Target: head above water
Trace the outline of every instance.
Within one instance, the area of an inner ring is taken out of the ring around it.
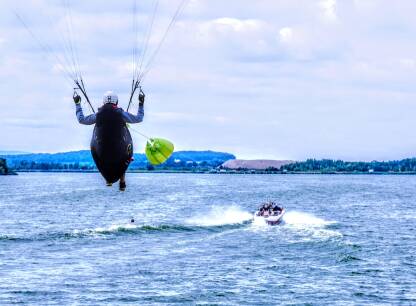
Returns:
[[[117,105],[118,103],[118,98],[117,94],[116,94],[112,91],[108,91],[104,94],[103,99],[103,104],[111,103]]]

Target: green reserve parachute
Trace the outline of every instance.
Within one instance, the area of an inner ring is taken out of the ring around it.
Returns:
[[[145,153],[148,160],[152,165],[159,165],[163,163],[170,157],[174,150],[174,145],[169,141],[165,139],[159,138],[151,138],[153,139],[149,139],[146,145]]]

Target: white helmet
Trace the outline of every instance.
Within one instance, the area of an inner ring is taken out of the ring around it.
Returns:
[[[112,91],[108,91],[104,94],[103,99],[103,104],[111,103],[116,104],[118,104],[118,98],[117,94],[116,94]]]

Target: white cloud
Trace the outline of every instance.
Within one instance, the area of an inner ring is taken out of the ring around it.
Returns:
[[[220,18],[201,23],[197,22],[196,27],[198,30],[198,39],[202,42],[209,44],[214,44],[228,40],[238,41],[242,43],[247,42],[251,42],[252,46],[256,44],[251,40],[259,35],[262,36],[261,32],[265,30],[265,24],[259,20],[250,19],[244,20],[242,19],[228,18]]]
[[[363,10],[371,10],[375,9],[378,5],[379,0],[354,0],[354,4],[358,9]]]
[[[327,20],[332,21],[337,20],[337,14],[336,10],[337,6],[337,1],[335,0],[321,0],[319,3],[320,8],[322,9],[324,18]]]
[[[403,58],[399,60],[400,65],[405,68],[409,69],[413,69],[416,68],[416,59],[412,58]]]
[[[213,20],[212,23],[217,26],[217,29],[221,31],[222,30],[226,30],[231,29],[236,32],[246,32],[256,30],[258,30],[261,26],[260,21],[251,19],[247,20],[242,20],[234,18],[218,18],[220,19]]]
[[[279,30],[280,41],[284,43],[290,43],[292,41],[293,37],[293,30],[289,27],[285,27]]]

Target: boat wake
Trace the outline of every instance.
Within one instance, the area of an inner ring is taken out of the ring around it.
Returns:
[[[328,221],[308,213],[297,211],[287,211],[283,217],[282,225],[274,226],[267,225],[263,218],[254,218],[252,213],[244,210],[236,204],[232,206],[214,206],[205,213],[201,213],[196,216],[187,219],[179,224],[152,224],[126,223],[114,224],[107,227],[98,227],[93,229],[75,230],[69,235],[73,237],[93,236],[102,237],[107,235],[134,234],[145,232],[160,232],[164,231],[169,232],[199,231],[204,229],[209,230],[232,226],[232,227],[250,224],[249,228],[253,228],[266,230],[276,228],[282,228],[290,236],[294,236],[289,233],[295,234],[297,240],[324,238],[343,236],[338,232],[327,227],[337,222],[332,221]]]
[[[169,224],[139,223],[140,222],[131,223],[127,221],[114,222],[114,224],[81,229],[76,229],[66,232],[45,232],[22,236],[8,235],[0,235],[0,241],[42,241],[58,239],[69,239],[90,238],[105,239],[110,236],[126,235],[127,234],[133,235],[152,232],[185,232],[217,229],[226,226],[232,226],[245,224],[252,219],[252,214],[243,210],[237,206],[225,207],[216,206],[206,213],[186,219],[178,224]]]
[[[323,227],[337,223],[334,221],[328,221],[320,218],[308,213],[296,211],[287,211],[283,217],[283,221],[284,221],[286,225],[289,225],[293,227],[305,228],[306,227]]]
[[[149,224],[139,224],[126,223],[122,224],[114,224],[107,227],[99,227],[92,229],[76,230],[72,231],[71,236],[78,237],[86,236],[103,235],[112,235],[126,233],[134,233],[149,232],[156,231],[154,232],[167,231],[193,231],[193,228],[181,225],[177,225],[161,224],[157,225]]]
[[[332,229],[328,228],[332,225],[338,223],[334,221],[330,221],[317,217],[312,214],[298,211],[288,211],[283,217],[284,226],[291,231],[300,238],[300,241],[305,241],[318,239],[319,240],[324,240],[332,238],[342,237],[341,233]]]
[[[336,237],[342,237],[342,234],[329,226],[337,222],[325,220],[308,213],[297,211],[287,211],[283,217],[283,221],[281,225],[273,226],[267,225],[263,218],[254,218],[252,213],[244,210],[236,205],[231,206],[214,206],[205,213],[201,213],[197,216],[186,219],[178,224],[162,224],[132,223],[124,221],[114,223],[110,225],[92,228],[78,229],[67,232],[47,232],[21,236],[7,235],[0,236],[0,241],[40,241],[60,239],[94,238],[103,239],[110,236],[127,235],[133,235],[152,232],[186,232],[206,230],[211,231],[221,231],[226,227],[238,228],[242,226],[249,230],[259,231],[273,233],[277,231],[282,239],[297,242],[312,240],[317,240],[328,239]]]
[[[286,211],[282,219],[283,222],[279,225],[273,226],[268,225],[263,218],[259,217],[254,218],[251,226],[251,230],[269,233],[274,233],[278,232],[279,238],[288,242],[299,243],[297,242],[316,241],[325,240],[338,237],[342,237],[341,233],[330,228],[331,225],[337,223],[334,221],[330,221],[317,217],[312,214],[298,211]]]
[[[220,206],[216,206],[212,207],[210,211],[202,215],[192,217],[186,221],[187,224],[195,226],[204,227],[220,226],[229,225],[243,224],[253,219],[253,214],[249,212],[243,210],[239,207],[234,205],[226,207]]]
[[[30,242],[37,241],[62,240],[86,238],[105,238],[108,236],[113,236],[129,234],[133,235],[137,234],[153,232],[180,232],[195,231],[196,229],[189,226],[178,225],[174,224],[161,224],[157,225],[147,224],[136,224],[125,223],[123,224],[114,224],[107,227],[102,227],[81,229],[77,229],[66,232],[45,232],[29,235],[24,235],[20,236],[16,235],[0,235],[0,242],[3,241]]]

